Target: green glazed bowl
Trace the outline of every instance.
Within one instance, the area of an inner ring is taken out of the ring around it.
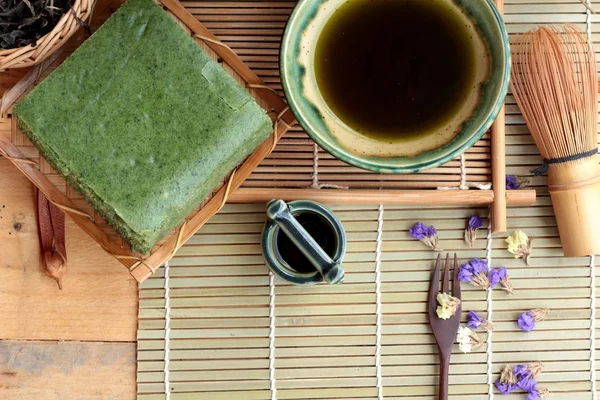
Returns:
[[[483,76],[478,87],[479,93],[475,96],[468,116],[456,121],[456,128],[444,143],[417,150],[409,144],[403,145],[415,154],[401,154],[386,143],[379,143],[352,130],[333,113],[319,93],[313,66],[315,49],[321,31],[336,8],[348,1],[366,1],[362,0],[300,0],[289,18],[281,45],[280,62],[282,85],[290,107],[300,124],[314,141],[335,157],[357,167],[383,173],[414,173],[449,162],[473,146],[491,126],[502,106],[507,92],[510,73],[510,47],[504,23],[492,0],[450,0],[454,6],[461,9],[476,29],[482,46],[486,46],[488,55],[485,62],[489,63],[489,75]]]

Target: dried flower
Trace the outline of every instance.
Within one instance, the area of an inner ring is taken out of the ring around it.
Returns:
[[[507,175],[506,178],[506,189],[511,190],[515,190],[523,188],[529,186],[531,183],[529,179],[523,177],[511,175]]]
[[[436,251],[443,251],[439,246],[439,240],[437,234],[437,230],[432,226],[427,226],[421,222],[417,222],[409,229],[409,233],[412,238],[417,239],[421,241],[425,244],[431,248]]]
[[[490,283],[490,288],[495,288],[499,284],[501,285],[503,290],[510,294],[513,294],[513,289],[512,284],[508,275],[507,269],[504,267],[497,269],[490,269],[488,273],[488,279]]]
[[[493,331],[493,325],[482,317],[477,313],[474,311],[470,311],[468,315],[467,316],[467,325],[471,328],[473,329],[477,329],[481,327],[489,331]]]
[[[517,179],[514,175],[506,175],[506,189],[510,190],[514,190],[519,189],[520,185]]]
[[[508,363],[501,372],[500,381],[514,384],[515,383],[518,381],[514,375],[513,369]]]
[[[499,270],[494,269],[490,269],[488,273],[488,278],[490,282],[490,287],[493,288],[499,284],[501,280],[500,274]]]
[[[530,332],[533,330],[535,326],[535,322],[531,313],[529,312],[525,312],[527,313],[524,313],[519,316],[517,321],[519,326],[522,330],[526,332]]]
[[[469,328],[460,326],[458,329],[457,336],[457,341],[459,345],[460,350],[465,353],[469,353],[473,350],[482,347],[483,343],[476,333]]]
[[[501,373],[500,378],[496,383],[496,386],[502,394],[508,394],[516,390],[520,389],[528,392],[532,399],[538,399],[548,392],[544,390],[538,390],[537,385],[537,378],[541,373],[543,366],[539,361],[535,363],[517,365],[512,369],[510,365],[506,365]]]
[[[475,215],[470,217],[467,227],[464,234],[465,241],[470,245],[468,246],[473,246],[474,242],[477,237],[477,230],[483,226],[483,220],[478,216]]]
[[[510,253],[514,254],[515,258],[523,258],[528,266],[529,262],[531,250],[531,242],[527,235],[521,230],[515,230],[506,240],[508,246],[507,248]]]
[[[499,380],[495,382],[495,384],[500,393],[506,395],[506,394],[510,394],[515,388],[513,384],[505,382],[502,382]]]
[[[530,372],[533,378],[536,379],[541,375],[543,368],[543,364],[540,362],[535,362],[527,365],[528,369]]]
[[[505,267],[501,267],[498,271],[498,275],[500,278],[500,282],[502,289],[508,293],[508,294],[512,294],[513,292],[513,287],[509,276],[508,275],[507,269]]]
[[[461,303],[461,300],[446,293],[439,292],[437,296],[437,301],[439,305],[436,310],[438,317],[446,320],[451,318],[456,312]]]
[[[495,382],[495,384],[499,391],[503,394],[510,394],[513,390],[517,389],[516,384],[517,381],[514,375],[513,370],[510,365],[506,365],[501,373],[500,379]]]
[[[528,395],[527,400],[540,400],[544,398],[544,397],[550,393],[547,389],[538,389],[536,388],[530,391],[529,391]]]
[[[542,373],[543,365],[540,361],[535,363],[525,364],[518,365],[514,367],[513,373],[517,381],[517,386],[521,389],[527,392],[532,396],[539,398],[540,393],[537,387],[537,378]]]
[[[474,230],[477,229],[481,228],[483,226],[483,222],[481,218],[479,216],[475,215],[473,216],[471,216],[468,223],[468,229]]]
[[[522,375],[518,378],[517,385],[518,387],[523,390],[528,392],[537,391],[537,381],[529,374],[524,374],[526,375]]]
[[[531,311],[521,314],[518,318],[517,322],[519,326],[523,331],[527,332],[531,332],[535,327],[535,323],[544,320],[548,316],[549,310],[547,309],[535,309]]]
[[[458,275],[458,279],[462,282],[466,282],[470,283],[479,288],[486,290],[490,288],[490,282],[487,275],[488,273],[488,264],[484,261],[480,259],[474,258],[467,263],[460,266]]]

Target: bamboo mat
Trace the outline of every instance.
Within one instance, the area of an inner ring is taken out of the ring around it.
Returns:
[[[503,234],[487,239],[483,228],[474,247],[469,249],[461,238],[468,215],[488,216],[488,209],[425,207],[332,206],[348,232],[348,252],[345,260],[346,278],[344,285],[298,288],[270,277],[260,252],[260,231],[265,220],[264,205],[227,205],[177,253],[169,266],[140,286],[138,349],[138,399],[145,400],[166,399],[165,387],[169,387],[171,400],[204,399],[378,399],[379,393],[386,399],[419,400],[436,399],[438,366],[435,346],[426,321],[426,292],[435,254],[407,235],[408,227],[418,220],[437,226],[443,248],[464,258],[489,257],[492,266],[507,266],[516,290],[511,297],[496,289],[488,300],[486,293],[463,284],[464,311],[474,310],[492,319],[497,328],[491,337],[479,333],[488,344],[468,355],[453,351],[450,381],[451,400],[524,399],[524,394],[502,396],[490,388],[505,363],[542,361],[545,366],[539,385],[552,391],[550,399],[596,400],[596,380],[599,376],[596,338],[598,323],[592,312],[597,300],[597,274],[591,266],[600,262],[589,258],[563,258],[544,177],[529,177],[539,196],[535,206],[508,209],[509,233],[520,228],[533,238],[534,248],[530,267],[507,252]],[[294,2],[233,2],[184,2],[216,34],[235,49],[272,87],[280,88],[276,70],[278,40]],[[314,146],[301,131],[291,132],[245,185],[305,187],[314,182]],[[588,15],[578,0],[507,0],[505,10],[509,33],[521,32],[541,23],[571,22],[590,31],[597,50],[600,46],[600,15]],[[408,187],[412,184],[437,186],[442,180],[422,182],[409,176],[383,177],[346,167],[318,149],[318,183],[348,184],[354,187]],[[511,95],[507,100],[507,169],[510,174],[526,176],[541,161]],[[490,181],[488,145],[485,139],[466,156],[469,181]],[[514,321],[519,314],[532,308],[551,308],[550,317],[529,334],[521,332]],[[439,169],[451,169],[443,185],[459,185],[460,167],[458,160]],[[165,354],[165,336],[171,337]]]

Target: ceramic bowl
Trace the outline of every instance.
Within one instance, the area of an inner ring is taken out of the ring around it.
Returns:
[[[455,6],[460,8],[473,24],[483,45],[487,47],[489,74],[482,79],[479,91],[469,114],[457,122],[455,129],[444,143],[417,150],[409,144],[394,143],[395,148],[366,137],[353,130],[336,116],[319,93],[313,66],[315,49],[321,31],[336,8],[348,1],[361,0],[299,0],[287,24],[280,49],[280,64],[282,85],[290,107],[300,124],[315,142],[335,157],[357,167],[383,173],[413,173],[443,164],[454,159],[474,145],[491,126],[502,106],[507,92],[510,73],[510,51],[508,37],[501,17],[491,0],[451,0]],[[400,150],[402,145],[409,149],[404,155]]]
[[[268,219],[263,229],[261,243],[262,252],[268,267],[282,279],[297,285],[312,285],[324,281],[335,284],[343,282],[344,273],[341,263],[346,253],[346,235],[342,223],[331,210],[319,203],[307,200],[299,200],[286,203],[281,200],[271,200],[267,206],[267,213]],[[333,253],[330,258],[299,223],[295,221],[295,216],[302,213],[311,213],[317,215],[326,225],[332,234],[335,245]],[[304,247],[305,255],[315,267],[315,271],[302,273],[295,270],[281,256],[277,243],[278,235],[286,235],[300,247]]]

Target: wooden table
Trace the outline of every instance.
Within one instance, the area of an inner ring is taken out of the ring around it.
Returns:
[[[0,399],[5,400],[127,400],[136,398],[136,374],[137,284],[122,265],[108,255],[84,232],[67,217],[66,232],[68,272],[64,279],[64,290],[60,291],[54,280],[46,276],[41,265],[32,185],[7,159],[0,158]],[[122,0],[98,0],[92,25],[94,31],[122,1]],[[20,79],[27,70],[14,70],[0,74],[0,95]],[[86,36],[81,30],[70,40],[74,42],[84,40]]]
[[[68,272],[64,280],[64,290],[60,291],[55,282],[44,274],[40,261],[32,185],[7,159],[0,158],[0,399],[7,400],[37,399],[42,400],[119,400],[134,399],[136,395],[136,361],[137,285],[123,266],[105,253],[90,237],[67,218],[67,233]]]

